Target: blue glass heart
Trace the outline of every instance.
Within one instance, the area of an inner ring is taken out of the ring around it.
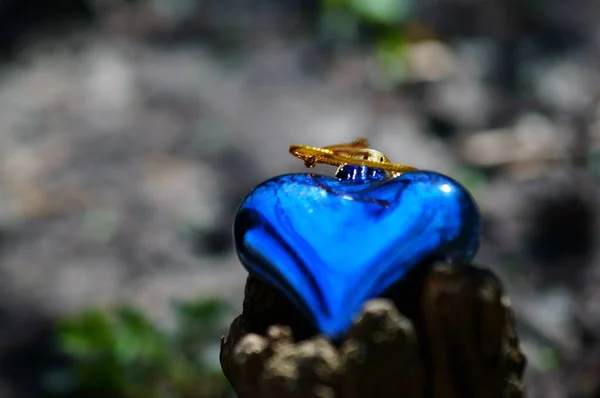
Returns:
[[[326,336],[335,337],[346,331],[364,302],[382,293],[415,265],[428,258],[452,262],[469,261],[476,253],[480,240],[480,218],[477,206],[469,192],[455,180],[436,172],[424,171],[408,172],[389,179],[382,170],[353,166],[339,168],[336,177],[304,173],[278,176],[260,184],[243,200],[234,223],[234,237],[236,250],[242,263],[249,273],[271,284],[290,299]]]

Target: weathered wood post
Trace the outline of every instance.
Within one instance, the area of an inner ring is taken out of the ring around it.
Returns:
[[[428,398],[519,398],[525,396],[522,380],[526,360],[521,351],[510,304],[497,277],[490,270],[470,265],[450,267],[444,263],[417,267],[379,298],[367,302],[351,328],[341,341],[329,341],[318,335],[313,327],[289,301],[270,286],[250,276],[247,281],[242,314],[233,321],[228,334],[221,341],[221,364],[224,372],[240,398],[375,398],[379,397]]]

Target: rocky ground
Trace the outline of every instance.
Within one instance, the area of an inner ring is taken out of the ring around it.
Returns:
[[[164,318],[170,298],[223,296],[239,307],[246,275],[232,250],[230,228],[237,204],[253,186],[272,175],[302,170],[302,165],[287,153],[288,144],[327,145],[365,136],[392,160],[453,175],[471,188],[486,218],[484,243],[477,260],[496,269],[502,277],[520,319],[523,343],[530,360],[528,380],[531,397],[592,397],[600,379],[600,268],[596,246],[599,117],[597,97],[600,92],[598,6],[594,1],[553,2],[544,9],[524,10],[510,3],[433,0],[425,2],[415,11],[423,26],[437,34],[426,41],[417,33],[407,46],[404,85],[395,88],[376,66],[370,47],[334,44],[317,24],[315,3],[298,1],[279,7],[268,1],[249,3],[231,0],[222,2],[179,2],[180,9],[165,1],[125,4],[118,1],[97,1],[76,16],[75,30],[45,35],[17,24],[13,8],[0,9],[11,23],[1,32],[7,61],[0,67],[0,281],[0,350],[25,342],[40,320],[94,305],[109,305],[126,299],[148,309],[158,320]],[[0,371],[10,368],[0,360]]]

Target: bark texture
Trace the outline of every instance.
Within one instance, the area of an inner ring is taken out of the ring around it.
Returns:
[[[223,371],[240,398],[375,398],[379,397],[432,398],[517,398],[525,396],[522,380],[526,360],[520,349],[512,311],[498,279],[491,271],[471,265],[453,267],[443,264],[430,264],[418,267],[381,297],[365,303],[362,313],[356,318],[352,327],[340,341],[329,341],[318,335],[315,329],[287,299],[268,285],[252,277],[247,280],[243,312],[232,322],[228,335],[222,338],[220,359]]]

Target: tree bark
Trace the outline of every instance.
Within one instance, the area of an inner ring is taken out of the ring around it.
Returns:
[[[471,265],[451,266],[444,264],[424,264],[417,267],[383,295],[366,303],[350,329],[340,341],[329,341],[318,335],[316,330],[286,298],[270,286],[250,276],[247,281],[242,314],[233,321],[227,336],[222,338],[220,359],[223,371],[240,398],[375,398],[379,397],[428,398],[519,398],[525,396],[522,380],[526,360],[520,349],[510,302],[504,295],[500,281],[491,271]]]

